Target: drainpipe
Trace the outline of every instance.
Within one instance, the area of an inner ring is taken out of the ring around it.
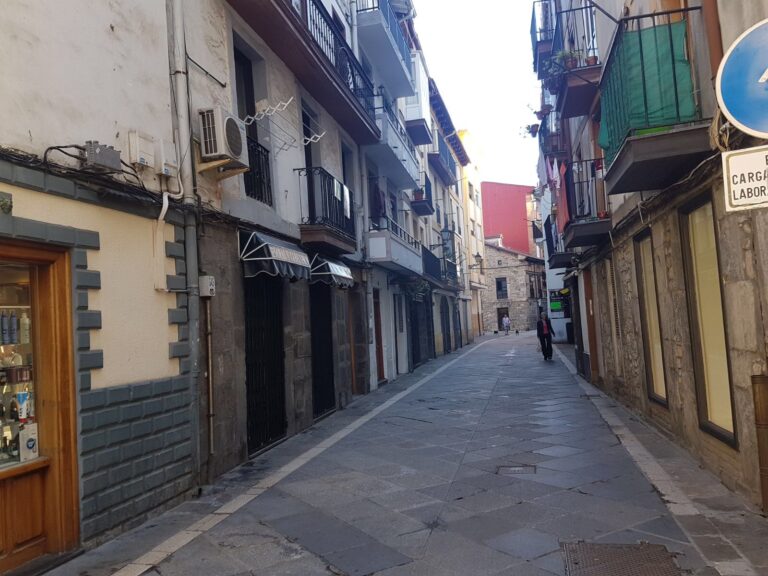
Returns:
[[[189,94],[184,20],[183,15],[183,0],[169,0],[171,4],[170,17],[170,35],[171,77],[173,92],[172,96],[175,100],[175,116],[174,120],[176,141],[181,154],[179,158],[180,181],[183,187],[182,202],[185,208],[185,258],[187,277],[188,315],[190,360],[190,400],[193,468],[196,475],[200,473],[199,400],[200,320],[199,277],[196,212],[197,204],[195,190],[194,168],[192,158],[192,138],[190,124]]]
[[[718,5],[716,0],[702,0],[702,8],[709,50],[709,55],[711,67],[712,79],[716,77],[718,70],[724,54]]]
[[[358,29],[357,19],[358,11],[358,4],[357,0],[351,0],[350,4],[351,14],[351,32],[353,55],[359,60]]]

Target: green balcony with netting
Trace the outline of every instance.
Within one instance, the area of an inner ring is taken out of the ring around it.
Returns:
[[[606,193],[613,194],[666,189],[687,176],[693,168],[710,154],[709,128],[714,99],[709,81],[710,67],[703,18],[700,7],[621,19],[601,80],[600,145],[604,151],[607,168],[605,179]]]

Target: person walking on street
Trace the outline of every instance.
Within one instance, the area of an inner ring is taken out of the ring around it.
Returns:
[[[510,327],[511,323],[510,319],[507,314],[505,314],[502,319],[502,325],[505,332],[505,335],[509,335]]]
[[[551,360],[553,355],[552,338],[555,334],[550,320],[546,312],[541,313],[541,318],[537,323],[537,335],[541,344],[541,350],[545,360]]]

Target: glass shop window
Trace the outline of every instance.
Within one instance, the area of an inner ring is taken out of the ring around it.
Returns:
[[[34,266],[0,261],[0,469],[37,458],[39,453],[35,404],[36,394],[33,348],[33,335],[30,280],[34,273]]]

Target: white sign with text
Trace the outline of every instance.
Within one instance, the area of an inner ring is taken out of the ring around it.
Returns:
[[[768,146],[758,147],[722,153],[725,190],[725,201],[726,211],[748,210],[758,208],[768,207]]]

